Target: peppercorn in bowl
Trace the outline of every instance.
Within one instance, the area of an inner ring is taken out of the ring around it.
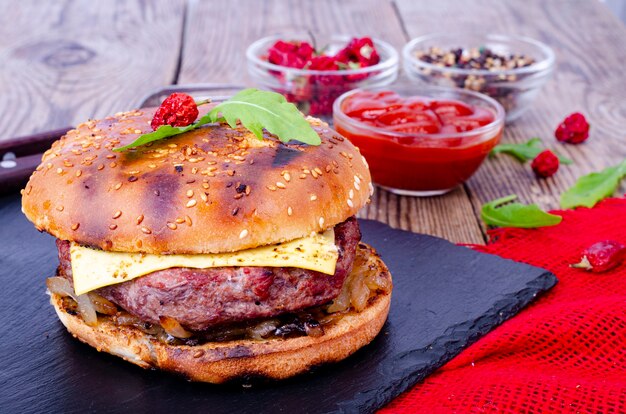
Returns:
[[[541,42],[525,37],[518,36],[467,34],[432,34],[413,39],[403,47],[404,68],[409,78],[418,83],[467,89],[486,94],[497,100],[505,109],[507,123],[517,119],[528,109],[553,71],[555,60],[553,50]]]
[[[264,89],[269,89],[282,94],[305,114],[330,119],[334,100],[345,92],[356,88],[368,86],[382,86],[392,83],[397,77],[399,66],[398,52],[390,45],[383,41],[366,37],[332,36],[329,40],[313,39],[310,34],[296,34],[294,35],[278,35],[262,38],[249,46],[246,53],[249,73],[257,85]]]

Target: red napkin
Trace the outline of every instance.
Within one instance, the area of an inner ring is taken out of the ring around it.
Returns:
[[[380,412],[385,413],[491,412],[506,413],[533,412],[626,412],[626,263],[609,272],[596,274],[570,268],[569,264],[577,262],[581,251],[586,247],[598,241],[610,239],[626,244],[626,199],[607,199],[592,209],[583,208],[553,212],[564,217],[558,226],[535,229],[500,229],[492,234],[497,240],[486,246],[472,246],[477,250],[545,268],[556,274],[559,280],[556,286],[517,315],[481,339],[415,387],[399,397]]]

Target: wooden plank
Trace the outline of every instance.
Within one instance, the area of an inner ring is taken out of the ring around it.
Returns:
[[[319,38],[338,33],[373,36],[386,40],[399,49],[407,40],[393,4],[388,1],[292,1],[271,1],[261,2],[235,0],[223,3],[218,9],[208,2],[193,2],[188,10],[183,59],[179,83],[199,82],[252,84],[247,72],[245,54],[246,47],[255,40],[271,34],[308,30]],[[364,217],[373,218],[399,228],[441,236],[455,242],[482,243],[483,239],[467,194],[462,187],[443,197],[422,199],[396,196],[382,189],[378,189],[369,206],[360,214]]]
[[[626,143],[624,132],[626,121],[626,80],[622,67],[626,57],[626,29],[601,2],[578,0],[574,1],[558,0],[549,1],[529,0],[522,2],[491,0],[474,0],[461,3],[453,0],[440,0],[436,2],[416,2],[409,0],[397,0],[397,5],[410,38],[434,32],[485,32],[485,25],[488,21],[489,32],[515,34],[529,36],[545,42],[555,50],[557,57],[557,67],[553,78],[546,85],[531,109],[513,124],[506,126],[503,142],[522,142],[532,137],[541,137],[546,145],[573,159],[574,165],[562,166],[556,175],[544,181],[534,177],[529,165],[522,165],[505,155],[488,160],[468,183],[473,203],[477,212],[483,202],[516,192],[524,202],[535,202],[546,208],[558,208],[558,199],[561,192],[570,187],[579,176],[617,163],[626,158]],[[592,124],[591,135],[587,143],[576,146],[559,144],[554,137],[553,131],[564,116],[576,111],[584,113]]]
[[[143,95],[155,88],[172,82],[175,76],[180,47],[185,4],[180,1],[139,1],[95,2],[88,0],[65,2],[43,2],[31,0],[17,2],[3,1],[1,5],[3,23],[0,27],[0,89],[2,98],[0,102],[0,123],[1,139],[78,123],[93,117],[101,117],[136,106]]]

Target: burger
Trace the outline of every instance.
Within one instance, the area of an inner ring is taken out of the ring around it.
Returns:
[[[155,109],[142,109],[80,124],[50,147],[23,191],[22,210],[37,229],[55,236],[60,264],[55,275],[46,281],[51,303],[61,321],[73,336],[99,350],[115,355],[144,368],[155,368],[181,374],[191,380],[218,383],[241,378],[260,377],[280,379],[302,373],[317,365],[342,360],[372,341],[381,329],[388,315],[392,285],[390,272],[373,249],[362,242],[356,213],[368,202],[373,190],[367,165],[357,148],[318,119],[306,118],[322,143],[316,146],[294,141],[285,143],[265,130],[262,141],[240,124],[215,123],[123,152],[114,151],[150,131]]]

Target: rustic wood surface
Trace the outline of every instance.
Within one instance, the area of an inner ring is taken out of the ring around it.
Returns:
[[[133,108],[146,93],[165,84],[202,82],[253,85],[246,68],[245,48],[259,37],[282,32],[309,31],[320,38],[337,33],[380,37],[400,49],[409,39],[426,33],[470,31],[529,35],[551,45],[557,54],[556,73],[543,89],[534,106],[515,123],[506,126],[503,142],[522,142],[531,137],[540,136],[548,146],[573,159],[575,164],[562,167],[552,179],[536,180],[529,167],[506,156],[488,159],[470,181],[445,196],[430,198],[400,197],[380,189],[362,215],[400,228],[441,236],[455,242],[482,243],[486,240],[479,214],[481,203],[515,192],[523,202],[535,202],[545,208],[557,208],[559,194],[573,183],[578,176],[616,163],[626,158],[626,76],[622,66],[626,59],[626,28],[600,2],[588,0],[533,0],[504,2],[499,0],[449,0],[427,1],[403,0],[302,1],[292,0],[234,0],[219,2],[181,0],[93,2],[87,0],[52,2],[0,0],[0,40],[0,139],[68,125]],[[557,144],[552,131],[564,116],[577,110],[586,114],[592,125],[591,139],[583,145],[571,146]]]

